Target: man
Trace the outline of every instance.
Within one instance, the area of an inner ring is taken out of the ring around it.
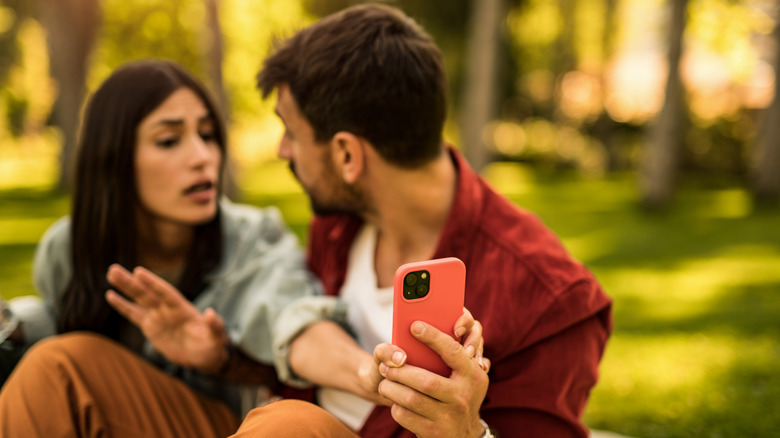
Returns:
[[[327,293],[346,305],[346,320],[357,335],[353,338],[339,324],[318,318],[323,312],[280,331],[290,335],[276,367],[289,365],[288,375],[316,384],[319,404],[363,436],[429,436],[466,437],[491,436],[490,428],[502,436],[587,437],[581,418],[611,327],[611,303],[590,273],[565,252],[559,240],[533,215],[519,209],[491,189],[470,167],[458,152],[443,145],[442,132],[447,106],[446,83],[439,49],[416,23],[394,8],[363,4],[325,18],[288,39],[265,62],[257,80],[264,97],[277,90],[276,111],[286,128],[278,149],[307,193],[316,216],[309,233],[309,265],[322,281]],[[460,258],[467,267],[465,306],[484,327],[484,355],[492,361],[489,387],[481,352],[463,348],[430,325],[413,326],[412,332],[438,352],[453,371],[448,379],[403,363],[405,353],[390,344],[393,274],[402,263],[452,256]],[[395,360],[395,368],[378,364]],[[279,318],[290,326],[294,318]]]

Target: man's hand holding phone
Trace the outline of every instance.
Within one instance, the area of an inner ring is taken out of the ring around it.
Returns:
[[[447,377],[406,363],[406,352],[399,347],[388,343],[379,344],[374,351],[374,362],[370,370],[364,370],[367,386],[375,385],[378,393],[391,407],[392,416],[401,425],[419,436],[475,437],[482,433],[483,428],[479,420],[479,409],[487,391],[490,361],[482,356],[484,344],[481,325],[464,307],[463,314],[453,326],[453,335],[459,339],[465,335],[463,346],[451,336],[424,322],[415,320],[410,329],[412,336],[436,352],[452,370],[451,374]]]

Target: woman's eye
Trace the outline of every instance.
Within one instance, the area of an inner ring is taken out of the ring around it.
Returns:
[[[210,132],[203,132],[199,133],[199,134],[201,138],[204,142],[211,142],[216,140],[216,136],[214,132],[212,131],[208,131]]]
[[[163,148],[169,148],[174,146],[178,144],[180,138],[176,137],[169,137],[167,138],[161,139],[157,141],[156,140],[156,145]]]

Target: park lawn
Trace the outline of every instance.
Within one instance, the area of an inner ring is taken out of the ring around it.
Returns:
[[[600,368],[601,380],[593,392],[584,418],[590,427],[641,437],[693,437],[770,436],[780,429],[777,402],[780,398],[780,228],[780,213],[752,212],[748,194],[731,184],[685,180],[672,209],[666,213],[647,214],[637,207],[635,176],[626,173],[592,180],[575,174],[550,175],[532,171],[522,165],[503,163],[491,166],[485,173],[491,182],[517,204],[538,214],[561,238],[570,251],[593,271],[614,301],[614,331]],[[30,279],[30,265],[36,242],[48,225],[68,210],[68,198],[48,190],[22,189],[0,191],[0,293],[6,298],[35,292]],[[241,175],[239,179],[246,203],[278,206],[293,230],[304,240],[310,214],[307,201],[284,164],[273,160]]]
[[[0,295],[6,299],[17,296],[36,293],[32,281],[31,266],[36,244],[46,229],[59,217],[67,213],[69,209],[69,199],[53,190],[41,188],[25,188],[0,190]]]
[[[560,236],[569,249],[593,271],[614,301],[614,331],[600,368],[601,380],[592,394],[584,419],[590,427],[638,437],[723,437],[774,436],[780,429],[780,341],[780,213],[752,212],[748,194],[727,184],[687,181],[672,210],[664,214],[647,214],[636,207],[636,186],[633,174],[586,181],[579,177],[549,178],[528,172],[517,172],[514,166],[502,165],[492,168],[488,178],[518,204],[538,213]]]

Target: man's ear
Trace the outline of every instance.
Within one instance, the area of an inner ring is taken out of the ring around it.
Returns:
[[[337,169],[344,181],[350,184],[354,183],[360,176],[364,170],[365,164],[365,141],[361,138],[351,133],[344,131],[340,131],[335,134],[331,140],[332,148],[332,157]]]

